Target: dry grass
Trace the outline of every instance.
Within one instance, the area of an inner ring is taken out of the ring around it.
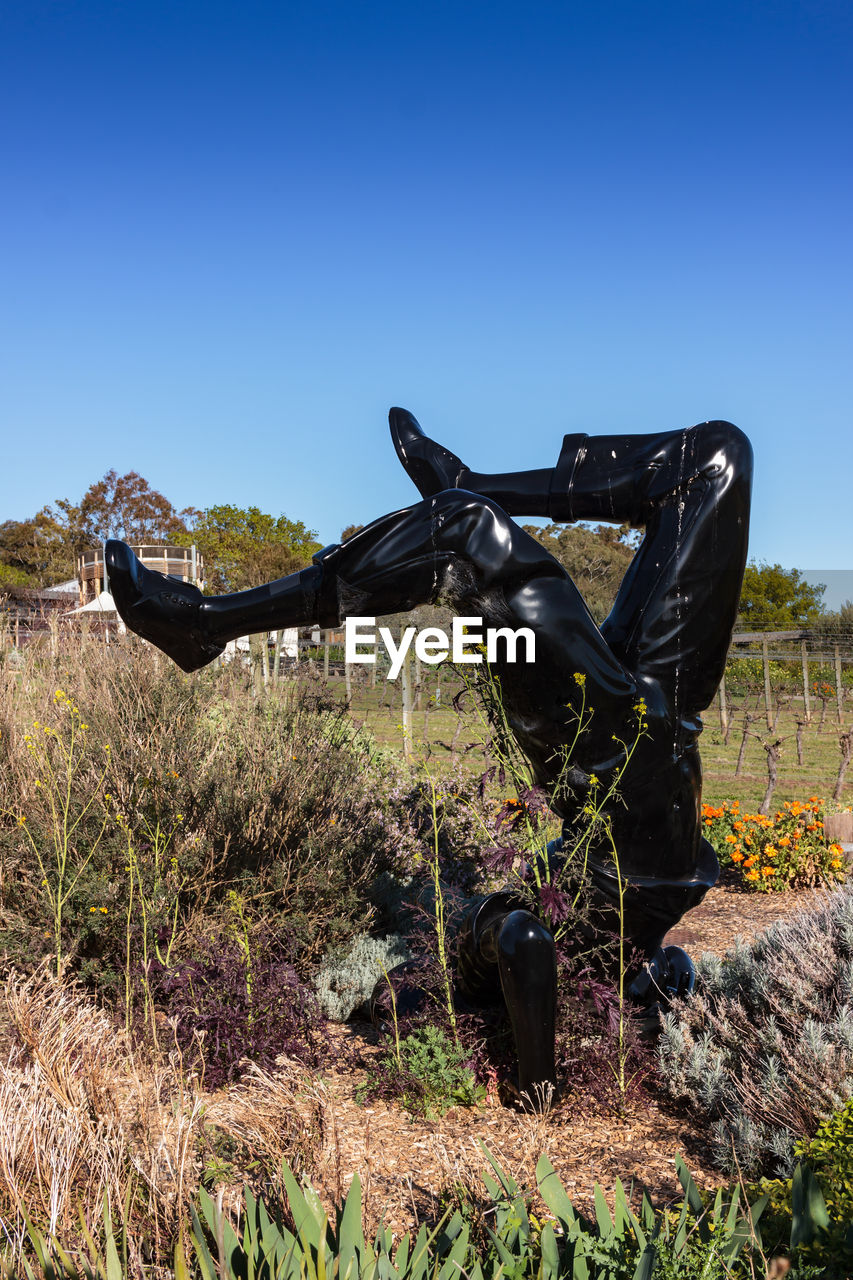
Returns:
[[[56,1236],[67,1250],[82,1242],[78,1216],[81,1212],[96,1238],[105,1196],[113,1214],[127,1229],[131,1275],[143,1275],[143,1263],[167,1258],[216,1141],[224,1137],[240,1145],[245,1163],[255,1168],[254,1179],[266,1189],[280,1190],[282,1161],[310,1173],[323,1144],[324,1089],[295,1064],[283,1061],[275,1076],[251,1066],[244,1082],[216,1098],[203,1093],[201,1079],[187,1075],[180,1054],[142,1055],[107,1015],[79,990],[42,969],[27,979],[10,973],[1,999],[14,1043],[0,1066],[0,1247],[14,1263],[25,1238],[24,1212],[46,1234]],[[243,1180],[224,1189],[236,1209]]]
[[[296,1174],[314,1175],[321,1159],[327,1129],[329,1098],[322,1080],[308,1077],[303,1065],[279,1057],[275,1075],[265,1071],[253,1063],[247,1063],[247,1073],[241,1081],[211,1101],[206,1112],[206,1121],[239,1148],[242,1157],[222,1187],[228,1207],[239,1209],[244,1178],[234,1183],[233,1174],[239,1172],[269,1199],[284,1199],[282,1166],[285,1161]]]
[[[114,1213],[121,1209],[131,1237],[149,1241],[156,1255],[173,1235],[198,1182],[199,1162],[196,1148],[203,1107],[197,1088],[184,1084],[180,1059],[142,1060],[113,1021],[73,987],[63,986],[43,969],[25,981],[12,972],[3,991],[6,1010],[18,1042],[5,1063],[0,1063],[0,1208],[5,1236],[15,1247],[23,1237],[23,1209],[44,1229],[67,1240],[76,1235],[79,1209],[90,1225],[97,1222],[105,1196]]]
[[[202,1177],[235,1219],[239,1218],[244,1184],[249,1183],[272,1205],[283,1202],[282,1163],[313,1181],[330,1212],[341,1202],[356,1168],[362,1178],[365,1231],[371,1236],[386,1213],[408,1222],[440,1217],[443,1203],[464,1189],[474,1202],[482,1198],[483,1152],[473,1138],[460,1145],[435,1130],[422,1138],[422,1156],[432,1175],[428,1189],[410,1175],[402,1179],[392,1206],[371,1175],[383,1168],[383,1144],[372,1140],[367,1114],[360,1144],[349,1141],[345,1153],[339,1140],[335,1101],[323,1082],[296,1063],[280,1058],[273,1073],[246,1062],[246,1074],[238,1084],[212,1095],[204,1093],[202,1079],[187,1076],[179,1055],[142,1055],[108,1016],[77,987],[60,981],[43,967],[28,979],[11,973],[1,998],[14,1043],[0,1066],[0,1248],[13,1266],[25,1243],[24,1212],[44,1234],[57,1237],[68,1251],[83,1246],[78,1211],[97,1239],[105,1196],[114,1218],[127,1228],[130,1276],[152,1275],[151,1264],[168,1258]],[[546,1143],[542,1116],[519,1120],[530,1132],[524,1147],[538,1153]],[[506,1161],[507,1171],[532,1186],[532,1169]]]

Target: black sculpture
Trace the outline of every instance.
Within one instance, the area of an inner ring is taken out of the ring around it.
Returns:
[[[311,567],[261,588],[209,599],[192,586],[144,568],[125,545],[111,540],[105,549],[111,592],[124,622],[190,672],[216,658],[228,640],[246,634],[303,625],[338,626],[344,617],[390,614],[443,598],[493,626],[530,627],[536,636],[536,663],[494,662],[510,724],[541,785],[553,795],[557,762],[579,714],[580,690],[573,673],[585,675],[585,697],[596,713],[573,755],[571,785],[554,800],[568,834],[578,821],[594,775],[604,787],[625,761],[621,743],[632,737],[638,700],[645,702],[647,728],[620,783],[620,799],[607,814],[625,886],[624,933],[648,964],[634,983],[634,997],[647,1004],[690,982],[689,960],[676,949],[662,950],[664,935],[715,884],[720,870],[713,849],[701,836],[700,712],[710,703],[721,678],[735,620],[746,556],[752,463],[750,442],[736,427],[720,420],[657,435],[566,436],[555,468],[498,475],[472,473],[456,456],[426,437],[408,411],[391,409],[391,433],[400,459],[424,500],[374,521],[345,542],[319,551]],[[553,938],[520,898],[507,892],[487,897],[468,921],[461,940],[459,986],[470,999],[488,999],[501,990],[513,1025],[522,1091],[554,1083],[555,960]],[[512,516],[545,516],[559,522],[592,519],[645,527],[645,532],[608,618],[599,629],[569,575],[545,549],[512,520]],[[608,846],[590,854],[591,892],[604,912],[618,900],[619,878]]]

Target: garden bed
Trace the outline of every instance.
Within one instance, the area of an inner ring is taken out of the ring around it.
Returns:
[[[382,1216],[396,1233],[410,1229],[416,1221],[433,1220],[442,1212],[442,1193],[456,1181],[480,1194],[479,1172],[486,1165],[479,1143],[484,1144],[521,1185],[534,1186],[533,1172],[539,1155],[547,1153],[577,1206],[592,1211],[593,1184],[598,1181],[610,1193],[618,1177],[628,1189],[633,1183],[638,1201],[644,1188],[657,1204],[681,1195],[675,1172],[675,1155],[683,1155],[699,1187],[719,1186],[727,1180],[713,1165],[709,1146],[681,1108],[650,1084],[641,1097],[629,1100],[622,1114],[600,1110],[579,1113],[570,1100],[556,1107],[547,1119],[523,1115],[495,1103],[478,1108],[453,1108],[440,1120],[413,1119],[398,1107],[379,1102],[359,1106],[355,1096],[366,1075],[365,1069],[342,1067],[326,1074],[325,1142],[318,1182],[332,1200],[358,1171],[365,1189],[365,1203],[371,1220]],[[710,891],[706,898],[666,940],[686,947],[695,957],[708,950],[723,955],[739,936],[749,942],[776,921],[817,906],[827,895],[822,889],[756,896],[724,884]],[[367,1059],[379,1051],[377,1034],[369,1023],[354,1021],[344,1025],[329,1024],[329,1032],[342,1060],[357,1055]]]

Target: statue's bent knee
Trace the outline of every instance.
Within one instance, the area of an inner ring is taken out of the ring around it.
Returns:
[[[503,982],[505,975],[513,982],[517,973],[523,973],[525,981],[529,983],[531,975],[535,974],[538,980],[556,972],[554,938],[547,928],[531,911],[524,909],[515,909],[506,916],[497,930],[494,944]]]

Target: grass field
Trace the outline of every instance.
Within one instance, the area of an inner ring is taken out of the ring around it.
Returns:
[[[802,716],[802,702],[795,701],[782,711],[774,731],[768,730],[764,709],[756,696],[747,701],[731,700],[730,711],[733,723],[727,746],[723,740],[718,705],[714,704],[705,714],[705,728],[700,743],[704,772],[704,799],[715,804],[736,798],[749,809],[758,809],[768,784],[767,759],[761,740],[782,739],[774,803],[817,795],[826,800],[833,794],[841,758],[839,736],[842,729],[849,729],[853,708],[845,703],[846,721],[839,726],[835,704],[829,707],[823,728],[819,729],[819,706],[802,732],[803,765],[798,764],[796,740],[796,716]],[[415,752],[423,751],[426,743],[436,760],[450,759],[451,754],[474,771],[482,769],[482,728],[470,705],[460,715],[451,704],[460,687],[450,681],[442,681],[440,701],[435,705],[436,682],[432,678],[422,691],[421,708],[412,712],[412,727]],[[368,726],[380,744],[403,753],[402,715],[400,686],[378,677],[375,686],[356,681],[353,691],[352,715]],[[742,740],[745,709],[757,717],[751,725],[740,776],[735,776]],[[842,805],[853,805],[853,769],[851,765],[842,793]],[[333,677],[329,681],[334,691],[344,697],[344,681]]]

